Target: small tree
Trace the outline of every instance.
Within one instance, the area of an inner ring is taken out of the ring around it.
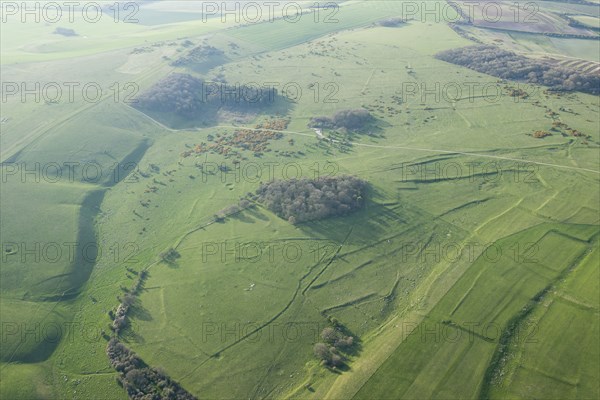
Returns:
[[[331,357],[330,361],[329,359],[329,364],[334,367],[338,367],[342,365],[343,365],[343,359],[340,355],[336,354],[333,354]]]
[[[322,339],[327,343],[333,343],[337,340],[339,336],[337,331],[333,328],[331,327],[327,327],[325,328],[324,328],[321,334]]]
[[[334,344],[336,348],[346,349],[352,347],[354,343],[354,339],[351,335],[346,337],[342,337],[336,340]]]
[[[147,379],[145,375],[141,370],[137,369],[133,369],[126,373],[125,377],[126,381],[134,387],[138,389],[142,388],[148,383]]]
[[[328,363],[331,359],[331,355],[332,356],[328,347],[325,343],[316,343],[314,346],[314,353],[317,358]]]
[[[167,263],[171,263],[175,262],[176,259],[180,258],[180,254],[173,248],[171,247],[167,251],[160,253],[160,257],[163,261]]]
[[[136,299],[135,296],[129,293],[127,293],[123,296],[122,303],[123,305],[128,308],[134,304]]]

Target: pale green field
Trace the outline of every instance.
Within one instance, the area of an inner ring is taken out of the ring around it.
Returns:
[[[582,23],[587,26],[598,29],[600,29],[600,18],[592,16],[573,16],[574,19]]]
[[[526,34],[518,32],[510,32],[496,31],[473,27],[465,27],[464,29],[473,34],[486,43],[500,46],[508,50],[541,56],[547,55],[558,56],[563,56],[596,62],[600,57],[600,51],[595,40],[583,40],[567,38],[551,37],[539,34]]]

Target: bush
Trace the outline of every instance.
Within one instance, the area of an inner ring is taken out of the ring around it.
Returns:
[[[334,328],[330,327],[325,327],[327,328],[324,328],[321,334],[322,339],[327,343],[333,343],[338,337],[338,333]]]
[[[340,355],[336,354],[332,354],[329,364],[334,367],[339,367],[343,365],[343,359]]]
[[[336,340],[335,339],[334,346],[337,348],[342,349],[346,349],[351,348],[354,344],[354,338],[351,336],[345,336],[347,337],[342,337]]]
[[[313,349],[315,356],[319,359],[324,361],[329,362],[331,355],[329,348],[326,344],[322,343],[316,343]]]
[[[130,385],[138,389],[143,389],[147,385],[148,381],[146,376],[141,370],[137,369],[133,369],[125,374],[125,380],[130,383]]]

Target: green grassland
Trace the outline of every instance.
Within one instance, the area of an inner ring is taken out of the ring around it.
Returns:
[[[526,53],[530,55],[543,56],[549,55],[563,57],[570,59],[574,58],[588,61],[597,62],[599,52],[596,40],[585,40],[545,36],[541,34],[528,34],[517,32],[512,32],[496,31],[474,27],[464,27],[465,30],[473,34],[486,43],[497,45],[506,49]]]
[[[233,19],[224,23],[219,19],[212,18],[205,21],[200,17],[184,22],[154,26],[144,25],[143,13],[138,17],[139,23],[133,23],[115,22],[114,15],[105,12],[97,22],[91,23],[85,20],[80,13],[75,13],[74,21],[70,23],[65,15],[64,23],[50,24],[22,23],[18,18],[8,18],[8,22],[3,24],[2,45],[3,49],[2,64],[16,64],[31,63],[63,59],[68,60],[121,49],[128,49],[166,40],[174,40],[184,37],[193,37],[216,31],[235,25]],[[57,26],[62,26],[74,30],[78,36],[67,37],[53,33]],[[88,18],[94,19],[92,15]]]
[[[552,331],[549,325],[538,325],[535,333],[518,331],[521,315],[529,312],[528,306],[535,311],[537,307],[546,308],[536,296],[554,285],[560,277],[564,277],[577,265],[588,248],[597,248],[597,242],[588,236],[596,229],[582,225],[580,232],[584,239],[564,234],[556,227],[543,224],[496,242],[496,246],[503,250],[502,256],[495,262],[495,256],[481,257],[477,260],[412,333],[357,393],[356,398],[369,398],[373,395],[394,398],[472,398],[481,395],[487,396],[496,368],[508,357],[513,357],[512,353],[499,353],[499,332],[512,324],[516,324],[511,339],[527,346],[528,340],[540,344],[562,330],[557,325],[563,321],[567,324],[571,313],[556,313]],[[509,249],[516,243],[526,243],[528,240],[537,247],[535,254],[516,262],[514,255]],[[531,370],[536,371],[547,363],[542,359],[526,363],[521,359],[515,362],[524,375],[520,376],[522,382],[531,382],[526,375]],[[582,361],[576,360],[572,366],[593,364],[599,347],[591,344]],[[588,383],[576,397],[593,398],[598,392],[593,384]],[[574,394],[568,392],[550,391],[542,394],[518,392],[518,396],[555,396],[561,392],[566,398]],[[544,343],[548,353],[561,352],[549,343]],[[383,383],[400,378],[393,390]],[[570,368],[555,360],[556,369]],[[551,376],[563,376],[554,371]],[[587,367],[585,374],[594,369]]]
[[[490,15],[487,24],[473,26],[461,25],[461,28],[470,33],[483,42],[496,45],[510,50],[542,57],[550,55],[554,57],[562,57],[568,60],[578,59],[591,61],[597,63],[600,56],[596,40],[582,40],[564,37],[548,36],[542,32],[582,33],[593,36],[595,32],[585,29],[579,30],[569,26],[567,20],[562,16],[574,13],[571,17],[585,25],[594,27],[598,19],[598,11],[597,6],[555,1],[546,1],[536,4],[535,11],[523,4],[519,17],[521,23],[515,24],[516,19],[514,6],[504,2],[501,20],[497,23],[491,22],[496,16]],[[482,15],[481,12],[475,12],[476,16]],[[524,19],[529,14],[530,18]],[[494,11],[489,11],[491,15]]]
[[[493,397],[501,398],[512,397],[545,397],[552,396],[586,398],[597,398],[599,391],[598,384],[588,377],[598,373],[597,361],[599,350],[595,337],[598,331],[598,268],[598,246],[592,251],[587,253],[569,276],[553,288],[537,309],[522,323],[523,333],[529,340],[511,341],[508,359],[504,363],[502,377],[492,393]]]
[[[174,69],[168,61],[185,52],[182,37],[226,50],[227,63],[203,74],[207,79],[223,73],[228,82],[297,83],[304,95],[289,104],[287,132],[259,158],[245,150],[242,168],[256,162],[263,175],[206,174],[198,165],[232,165],[232,159],[212,153],[184,158],[181,153],[214,135],[231,133],[239,121],[201,129],[171,130],[107,93],[102,101],[49,104],[11,100],[2,106],[2,161],[11,163],[96,162],[106,172],[96,181],[62,179],[24,183],[16,177],[2,183],[2,242],[94,242],[103,250],[93,262],[30,263],[10,254],[0,268],[2,323],[74,326],[56,342],[3,331],[0,371],[4,398],[126,398],[105,355],[106,342],[100,334],[111,323],[108,314],[134,277],[126,269],[148,268],[149,277],[131,313],[132,326],[121,339],[152,366],[161,368],[199,398],[408,398],[539,397],[594,398],[598,396],[598,231],[599,215],[598,98],[578,93],[558,96],[534,87],[530,98],[517,101],[504,93],[494,101],[479,96],[448,100],[409,94],[400,105],[394,101],[407,87],[466,82],[495,85],[497,79],[432,58],[439,51],[471,44],[444,24],[414,21],[397,28],[373,27],[371,22],[401,13],[401,2],[353,2],[340,6],[339,23],[315,25],[309,17],[296,25],[278,21],[229,29],[219,21],[202,24],[199,20],[110,28],[121,40],[103,36],[106,26],[75,26],[90,40],[52,35],[50,27],[3,27],[3,80],[41,80],[49,70],[56,81],[136,82],[142,91]],[[213,224],[212,215],[258,187],[270,162],[275,164],[275,178],[284,179],[286,164],[303,175],[353,174],[372,183],[365,209],[349,217],[292,225],[259,206]],[[318,139],[307,125],[311,117],[362,106],[370,107],[377,120],[374,135],[353,134],[350,146]],[[319,367],[311,348],[332,316],[361,340],[343,372],[336,374]],[[553,126],[546,109],[555,111],[561,121],[589,136],[589,140],[559,134],[535,140],[530,133]],[[159,262],[159,254],[173,246],[181,256],[173,264]],[[131,54],[132,47],[174,41],[147,53]],[[134,163],[137,168],[114,175],[114,164]],[[270,115],[255,115],[243,125],[252,126]],[[44,35],[43,46],[32,47],[35,35]],[[475,334],[469,336],[468,323],[476,323]],[[440,167],[445,173],[421,175]],[[321,85],[316,102],[314,84]],[[260,259],[250,258],[260,248]],[[323,86],[333,82],[334,92]]]

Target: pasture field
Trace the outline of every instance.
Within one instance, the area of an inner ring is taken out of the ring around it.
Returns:
[[[596,41],[547,36],[542,34],[498,31],[477,27],[463,26],[461,28],[470,33],[485,43],[496,45],[505,49],[542,57],[549,55],[553,56],[564,57],[570,60],[574,59],[591,61],[597,63],[598,57],[598,48]]]
[[[525,326],[519,321],[538,308],[547,309],[545,294],[552,290],[558,279],[566,277],[578,264],[589,249],[597,249],[596,232],[588,226],[580,227],[579,237],[572,238],[562,233],[559,227],[543,224],[496,242],[503,255],[491,263],[492,255],[481,256],[414,330],[358,392],[355,398],[369,398],[375,393],[384,398],[453,398],[489,396],[489,388],[494,386],[501,365],[509,358],[523,374],[538,370],[533,364],[517,357],[502,347],[504,340],[511,340],[529,349],[535,343],[546,349],[546,354],[563,354],[566,362],[574,362],[570,367],[553,358],[555,370],[549,375],[561,378],[567,370],[573,372],[573,366],[594,363],[594,356],[598,351],[597,344],[590,344],[590,351],[583,356],[586,361],[571,358],[567,343],[563,352],[549,343],[540,344],[560,331],[559,323],[569,325],[569,313],[548,311],[554,315],[554,324],[536,326],[529,320]],[[510,249],[515,243],[530,243],[536,246],[536,254],[516,262]],[[552,396],[553,391],[540,382],[520,376],[523,382],[536,382],[540,390],[546,388],[550,392],[518,392],[511,395],[526,396]],[[576,395],[582,398],[593,398],[597,391],[593,384],[587,385]],[[392,393],[383,383],[393,379],[398,382]],[[547,362],[540,359],[534,362],[547,366]],[[541,355],[532,348],[530,354]],[[575,395],[565,390],[566,397]],[[586,332],[572,327],[573,331]],[[594,334],[593,329],[589,334],[591,339]]]
[[[473,25],[488,29],[495,29],[531,33],[546,33],[559,34],[586,35],[595,36],[594,32],[588,29],[570,26],[567,20],[561,16],[557,9],[552,7],[552,2],[546,2],[539,4],[519,3],[503,2],[495,2],[493,6],[486,5],[482,3],[473,5],[475,6],[465,15],[471,17]],[[594,15],[595,10],[591,7],[583,7],[582,9]],[[464,2],[458,2],[459,6],[462,10],[468,10]],[[448,16],[449,20],[455,17]]]
[[[0,307],[2,323],[0,360],[1,398],[128,398],[105,354],[110,315],[142,269],[149,274],[129,313],[130,325],[119,338],[148,364],[161,369],[198,398],[566,398],[596,398],[599,394],[598,237],[600,218],[599,97],[579,93],[555,94],[535,85],[524,85],[528,98],[515,98],[508,93],[518,85],[435,59],[436,52],[474,44],[442,22],[413,20],[392,28],[376,25],[380,19],[402,15],[402,1],[350,1],[339,4],[338,23],[314,24],[314,10],[294,25],[283,20],[237,26],[212,18],[205,22],[183,2],[165,14],[165,3],[155,1],[141,8],[139,24],[73,22],[76,38],[53,34],[54,26],[18,24],[2,25],[2,80],[14,82],[96,82],[106,90],[98,101],[33,101],[14,96],[2,103],[2,151]],[[300,88],[302,93],[284,92],[286,105],[276,112],[229,116],[214,126],[166,126],[131,106],[124,97],[139,94],[173,71],[242,84],[250,82]],[[214,216],[271,179],[355,175],[370,182],[364,209],[350,216],[292,224],[257,203],[216,222]],[[574,57],[600,62],[598,52],[585,55],[597,41],[546,37],[465,27],[486,42],[501,38],[504,46],[541,56]],[[212,152],[185,154],[196,146],[272,119],[290,120],[281,137],[270,139],[263,153],[240,150],[238,172],[232,156]],[[344,366],[333,372],[319,365],[312,348],[334,319],[357,340]],[[326,130],[322,139],[308,125],[311,118],[362,106],[376,118],[368,129],[345,136]],[[223,49],[224,57],[207,67],[172,67],[171,62],[200,44]],[[34,259],[25,249],[50,243],[58,244],[64,257]],[[550,131],[556,120],[585,134],[577,138],[558,131],[540,140],[531,136],[537,130]],[[553,28],[567,29],[552,18],[566,5],[550,1],[542,11]],[[50,167],[37,177],[20,170],[37,166],[62,165],[62,174]],[[101,250],[83,258],[81,249],[90,244]],[[171,248],[179,255],[169,263],[161,256]],[[589,13],[589,6],[572,5],[572,13]],[[74,257],[67,257],[65,243],[76,243]],[[67,175],[66,165],[76,165]]]
[[[495,398],[560,396],[565,397],[590,398],[597,397],[600,389],[588,376],[598,373],[597,359],[600,350],[595,337],[599,329],[598,322],[598,250],[596,237],[596,245],[563,281],[556,285],[535,311],[522,322],[524,334],[532,339],[516,343],[511,341],[507,359],[504,363],[502,376],[498,379],[499,383],[491,393]]]

